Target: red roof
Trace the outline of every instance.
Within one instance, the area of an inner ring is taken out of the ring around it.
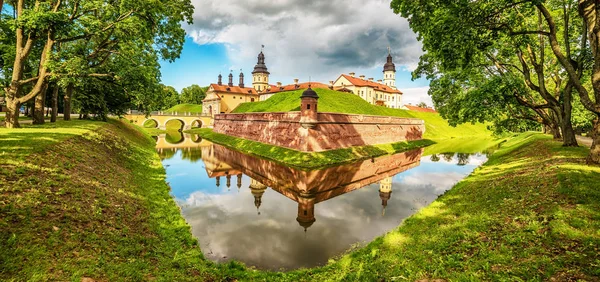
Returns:
[[[351,75],[342,74],[341,76],[347,79],[352,85],[361,87],[365,86],[370,87],[383,92],[392,93],[404,94],[402,92],[398,90],[377,82],[372,81],[359,78],[350,76]]]
[[[438,112],[433,109],[429,108],[425,108],[409,105],[403,105],[407,108],[412,111],[423,112],[437,113]]]
[[[226,84],[221,85],[215,84],[210,84],[210,88],[211,86],[215,91],[222,92],[228,92],[232,93],[241,94],[258,95],[257,91],[254,88],[250,87],[251,88],[247,87],[242,88],[238,86],[229,86]]]
[[[265,91],[260,93],[263,94],[269,94],[281,92],[291,91],[301,89],[305,89],[309,88],[309,84],[312,89],[321,88],[329,89],[328,85],[322,83],[316,82],[307,82],[303,83],[295,84],[283,85],[285,86],[270,85],[271,87]]]

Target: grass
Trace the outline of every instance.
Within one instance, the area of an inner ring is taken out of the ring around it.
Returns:
[[[401,152],[417,148],[421,148],[436,143],[428,139],[406,142],[400,142],[388,144],[362,146],[318,152],[308,153],[262,143],[246,139],[235,137],[213,132],[211,129],[203,128],[201,129],[194,129],[186,131],[188,133],[198,134],[202,137],[213,142],[236,150],[248,154],[271,160],[288,166],[304,170],[313,170],[357,161],[379,156]]]
[[[0,130],[0,213],[0,281],[79,280],[85,277],[106,281],[154,280],[163,281],[379,281],[444,279],[450,281],[520,281],[524,280],[593,281],[600,277],[600,167],[584,165],[587,148],[565,148],[547,136],[534,133],[521,134],[502,141],[486,163],[431,204],[405,220],[400,226],[363,247],[331,260],[326,266],[285,272],[269,272],[250,269],[237,262],[218,264],[205,260],[169,192],[163,169],[150,137],[131,125],[115,121],[109,123],[74,121],[14,130]],[[478,149],[474,144],[467,144],[463,150]]]
[[[204,280],[203,265],[202,254],[170,195],[163,168],[154,149],[154,141],[147,135],[128,124],[115,121],[108,123],[85,121],[72,121],[14,130],[0,129],[0,149],[3,153],[0,159],[0,263],[0,281],[20,280],[36,281],[59,280],[80,280],[85,277],[108,281],[127,280]]]
[[[163,112],[177,112],[182,113],[186,112],[193,113],[202,113],[202,105],[194,104],[180,104],[174,106],[169,109],[168,109]]]
[[[426,126],[426,131],[423,138],[434,139],[434,140],[441,139],[474,136],[482,137],[492,135],[485,124],[464,124],[453,127],[437,113],[431,113],[417,112],[399,109],[395,109],[372,105],[356,95],[325,89],[315,89],[319,96],[319,112],[326,112],[374,115],[391,116],[424,119]],[[244,103],[235,108],[233,113],[257,112],[277,112],[298,111],[300,104],[300,97],[304,89],[295,91],[278,93],[265,101],[249,103]]]

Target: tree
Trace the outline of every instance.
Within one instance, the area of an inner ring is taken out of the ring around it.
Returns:
[[[178,93],[175,88],[171,87],[173,86],[168,86],[162,85],[161,97],[160,97],[158,105],[155,110],[165,110],[170,108],[180,103],[179,98],[180,98]]]
[[[190,86],[182,89],[180,99],[181,103],[196,104],[202,104],[202,99],[203,101],[206,96],[206,94],[204,90],[199,86],[195,84],[194,84]]]
[[[582,34],[581,22],[571,1],[559,3],[555,1],[538,1],[546,4],[559,17],[557,21],[565,31],[558,36],[562,43],[554,45],[544,24],[542,12],[533,1],[516,2],[511,0],[489,1],[438,1],[434,3],[421,1],[395,0],[391,3],[394,11],[408,18],[412,29],[417,32],[427,53],[422,56],[415,76],[425,75],[434,80],[445,80],[440,84],[453,85],[453,93],[461,98],[448,97],[439,86],[430,91],[436,107],[443,115],[449,112],[443,107],[460,108],[472,107],[460,114],[446,115],[457,122],[480,120],[500,120],[517,117],[525,119],[535,119],[554,129],[556,137],[560,127],[565,146],[577,146],[571,121],[572,93],[576,86],[574,82],[584,77],[584,68],[588,66],[586,58],[587,45]],[[577,71],[573,77],[569,76],[553,52],[555,48],[564,49],[567,58],[573,62]],[[479,107],[474,107],[474,100],[480,102]],[[499,88],[504,90],[499,94]],[[497,104],[495,100],[503,101]]]
[[[10,82],[5,87],[8,111],[6,118],[6,127],[19,127],[18,117],[20,105],[36,97],[46,88],[50,78],[60,81],[66,89],[66,96],[69,100],[73,91],[79,84],[87,82],[86,78],[108,78],[119,80],[117,68],[127,60],[131,61],[130,66],[136,65],[143,70],[145,65],[149,64],[156,69],[158,59],[173,61],[179,56],[183,45],[185,33],[179,23],[186,20],[190,24],[193,8],[189,0],[156,1],[150,0],[115,0],[65,1],[61,0],[33,1],[18,0],[10,3],[16,12],[16,18],[10,20],[10,24],[14,27],[15,53],[12,62]],[[68,118],[70,101],[65,99],[65,118]],[[26,69],[28,63],[36,68],[28,73]],[[136,97],[135,102],[143,102],[147,100]],[[38,55],[33,52],[37,47],[42,51]],[[103,67],[110,62],[111,68]],[[54,47],[60,43],[60,50]]]
[[[428,107],[426,103],[422,102],[421,102],[416,105],[417,107],[426,108]]]
[[[566,146],[576,144],[568,141],[574,139],[571,121],[573,90],[577,93],[583,106],[596,116],[591,134],[593,141],[588,161],[592,163],[600,163],[600,29],[598,25],[600,2],[583,0],[548,1],[513,1],[509,0],[489,1],[437,1],[433,2],[423,1],[393,0],[391,5],[395,12],[408,18],[411,26],[419,35],[427,54],[423,56],[416,74],[426,74],[431,77],[452,72],[480,70],[490,77],[506,75],[519,76],[530,91],[526,92],[516,91],[512,93],[521,105],[535,111],[543,120],[554,119],[560,124]],[[469,78],[465,76],[459,81],[464,82]]]

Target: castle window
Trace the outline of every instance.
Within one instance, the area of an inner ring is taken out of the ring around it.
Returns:
[[[254,102],[256,100],[253,98],[251,98],[251,102]]]
[[[308,104],[307,105],[307,110],[310,110],[310,106],[312,105]]]
[[[233,96],[233,99],[235,99],[235,96]]]

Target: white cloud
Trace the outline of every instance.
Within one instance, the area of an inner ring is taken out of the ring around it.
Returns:
[[[221,43],[227,45],[227,51],[233,65],[244,66],[247,73],[256,62],[256,57],[261,45],[265,45],[266,63],[274,79],[298,77],[302,80],[307,80],[309,75],[315,80],[326,81],[333,79],[341,73],[352,71],[369,70],[373,71],[381,69],[385,61],[388,46],[391,46],[397,68],[414,69],[422,52],[415,35],[409,28],[407,20],[393,13],[389,6],[389,1],[379,0],[354,0],[308,1],[278,0],[271,1],[253,0],[242,1],[230,0],[192,0],[195,7],[194,25],[186,27],[188,33],[197,44]]]
[[[402,98],[403,103],[405,104],[409,104],[416,105],[422,102],[426,103],[429,106],[433,106],[433,103],[431,98],[428,94],[429,86],[425,86],[427,87],[423,87],[411,88],[401,89],[403,93]]]

